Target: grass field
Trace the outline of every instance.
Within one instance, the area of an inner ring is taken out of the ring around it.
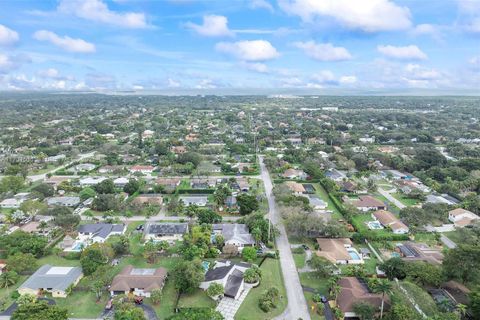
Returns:
[[[418,199],[414,199],[406,197],[404,194],[400,193],[393,193],[392,196],[394,197],[405,205],[408,206],[413,206],[419,203]]]
[[[324,316],[319,314],[318,312],[318,308],[317,303],[313,302],[312,298],[314,294],[309,292],[304,292],[305,298],[307,302],[309,313],[312,320],[324,320],[325,318]],[[322,313],[323,314],[321,310],[320,313]]]
[[[316,275],[316,273],[312,272],[306,272],[304,273],[300,273],[299,275],[301,284],[304,286],[312,288],[316,290],[321,294],[323,295],[327,295],[328,293],[328,279],[326,278],[321,278]]]
[[[271,319],[281,314],[287,306],[287,300],[286,293],[281,272],[281,268],[278,260],[274,259],[268,259],[261,265],[262,275],[262,279],[259,287],[250,290],[250,291],[246,298],[240,307],[235,317],[236,320],[258,320]],[[258,306],[259,299],[264,291],[274,286],[278,288],[280,292],[280,298],[276,308],[267,313],[263,312]]]
[[[330,199],[327,192],[323,187],[323,186],[318,183],[313,183],[314,188],[315,186],[316,191],[316,195],[318,195],[322,200],[328,204],[327,209],[327,210],[331,210],[333,213],[332,218],[335,219],[342,219],[343,216],[341,214],[338,210],[334,205]]]
[[[191,294],[185,294],[181,295],[178,305],[179,308],[202,308],[209,307],[214,308],[216,304],[215,304],[214,300],[207,296],[206,292],[205,291],[201,289],[197,289]]]
[[[294,253],[293,256],[297,269],[300,269],[304,267],[305,265],[305,260],[306,256],[305,253]]]

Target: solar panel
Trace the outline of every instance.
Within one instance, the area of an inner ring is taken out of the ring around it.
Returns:
[[[155,271],[155,269],[141,269],[133,268],[130,274],[133,275],[154,275]]]

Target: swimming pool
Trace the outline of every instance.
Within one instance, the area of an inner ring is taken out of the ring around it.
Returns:
[[[351,250],[347,250],[353,261],[354,260],[361,260],[361,258],[357,252],[355,251],[357,250],[349,249]]]
[[[375,221],[371,221],[367,222],[367,225],[369,229],[374,230],[383,229],[383,226],[379,223],[381,222]]]
[[[85,243],[81,241],[77,241],[73,247],[72,247],[71,251],[77,251],[77,252],[82,250],[85,246]]]
[[[203,267],[205,272],[207,272],[209,270],[210,262],[206,261],[202,261],[202,267]]]

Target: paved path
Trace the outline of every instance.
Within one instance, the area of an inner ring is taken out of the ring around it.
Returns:
[[[216,311],[220,312],[224,317],[225,320],[234,320],[234,317],[240,306],[248,294],[252,286],[246,285],[245,284],[245,288],[238,299],[236,300],[232,298],[227,297],[223,297],[216,308]]]
[[[406,207],[404,204],[392,196],[389,192],[385,190],[380,187],[377,188],[378,192],[388,200],[391,202],[400,209],[402,209]]]
[[[277,210],[274,197],[272,191],[273,187],[271,179],[267,169],[263,161],[263,156],[259,156],[261,172],[261,176],[264,183],[267,198],[269,206],[269,217],[272,222],[276,226],[280,233],[276,239],[276,245],[280,255],[280,262],[285,286],[287,291],[288,305],[284,313],[275,319],[298,319],[309,320],[310,318],[307,305],[291,251],[290,244],[288,240],[285,228]]]
[[[65,168],[75,162],[80,161],[84,159],[92,157],[95,153],[96,152],[92,152],[88,153],[80,154],[76,159],[64,164],[64,165],[55,168],[50,170],[49,171],[42,174],[34,175],[29,175],[27,178],[33,182],[40,180],[45,180],[46,176],[51,173],[58,170]]]
[[[440,238],[440,239],[444,245],[446,245],[449,249],[453,249],[457,247],[456,243],[451,240],[446,236],[442,234]]]

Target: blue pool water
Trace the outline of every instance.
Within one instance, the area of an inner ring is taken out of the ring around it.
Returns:
[[[77,242],[73,248],[72,247],[72,251],[81,251],[84,247],[84,243],[82,242]]]
[[[207,272],[209,268],[210,264],[210,262],[206,261],[202,261],[202,267],[203,267],[205,272]]]
[[[349,255],[350,255],[353,260],[361,260],[360,256],[358,255],[356,251],[350,250],[348,250]]]
[[[370,221],[366,223],[369,228],[370,229],[374,230],[379,229],[383,229],[383,226],[379,223],[381,222],[375,221]]]

